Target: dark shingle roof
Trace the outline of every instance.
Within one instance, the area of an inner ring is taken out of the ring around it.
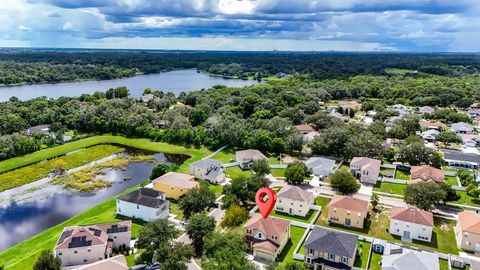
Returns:
[[[444,154],[444,159],[447,160],[453,160],[460,161],[471,162],[480,163],[480,155],[471,153],[457,153],[447,152],[445,153]]]
[[[166,201],[158,198],[162,193],[162,192],[157,191],[150,188],[140,188],[125,195],[119,198],[119,200],[133,203],[145,206],[152,208],[158,208],[162,205],[166,203]]]
[[[306,246],[307,248],[329,253],[334,254],[340,256],[352,257],[354,253],[356,248],[356,243],[359,236],[351,234],[328,230],[317,226],[315,226],[311,233],[306,241]]]

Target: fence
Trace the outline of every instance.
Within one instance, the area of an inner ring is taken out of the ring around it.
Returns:
[[[229,163],[223,164],[223,167],[227,168],[230,167],[238,166],[240,164],[237,162],[231,162],[233,163]]]
[[[385,177],[381,177],[381,181],[383,182],[387,182],[399,184],[407,184],[408,182],[409,181],[398,179]]]
[[[268,166],[270,166],[270,168],[275,169],[280,169],[287,168],[287,165],[283,164],[273,164]]]

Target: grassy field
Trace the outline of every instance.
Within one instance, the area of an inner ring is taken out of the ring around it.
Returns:
[[[243,171],[240,167],[236,166],[232,166],[234,167],[227,167],[225,171],[227,176],[233,179],[237,178],[241,176],[249,177],[253,175],[253,172],[249,170]]]
[[[455,203],[460,204],[464,204],[474,206],[480,207],[480,198],[476,198],[471,196],[466,193],[468,192],[461,191],[457,191],[457,194],[460,195],[460,199],[455,202]]]
[[[373,270],[381,270],[381,268],[380,263],[382,259],[382,255],[374,252],[372,252],[370,260],[369,267],[368,269]]]
[[[32,269],[33,264],[42,250],[47,249],[52,249],[61,232],[65,226],[88,224],[117,221],[122,217],[115,216],[115,198],[139,187],[135,186],[108,200],[67,220],[24,241],[5,251],[0,254],[0,265],[2,265],[7,269]],[[150,151],[174,154],[184,154],[192,156],[185,163],[181,165],[179,170],[187,173],[189,164],[211,153],[208,149],[202,148],[196,149],[162,143],[154,142],[144,139],[133,139],[117,136],[104,135],[102,136],[97,136],[73,142],[73,146],[69,144],[61,145],[63,153],[57,149],[48,153],[55,153],[59,155],[78,149],[100,144],[116,144]],[[171,201],[170,206],[170,213],[177,214],[179,219],[183,218],[177,204]],[[135,222],[132,229],[132,234],[135,238],[142,225],[141,223]],[[30,154],[30,156],[45,156],[45,150],[41,150],[43,153],[36,155],[36,153]],[[217,194],[220,189],[217,187],[211,187]],[[16,164],[26,163],[16,158]],[[31,157],[27,160],[33,160]]]
[[[397,169],[395,174],[395,178],[397,179],[404,180],[410,180],[410,173],[402,171]]]
[[[284,248],[279,256],[279,260],[280,262],[284,262],[293,261],[293,254],[294,250],[300,241],[306,229],[301,227],[291,225],[290,229],[291,229],[290,233],[291,239]]]
[[[312,210],[311,209],[305,217],[299,216],[294,216],[286,214],[287,213],[278,212],[274,210],[270,215],[275,217],[279,217],[290,220],[306,223],[310,223],[316,214],[317,212],[318,211]]]
[[[404,196],[405,192],[406,185],[402,184],[393,183],[387,182],[380,182],[380,181],[374,186],[373,190],[375,191],[400,195]]]
[[[439,266],[440,270],[449,270],[448,263],[448,261],[447,260],[439,259]]]
[[[222,163],[230,163],[231,161],[235,161],[236,157],[235,156],[235,152],[239,149],[231,147],[227,147],[213,156],[212,159],[214,159],[219,161]]]
[[[364,241],[359,241],[361,240],[357,241],[357,255],[360,249],[361,251],[361,256],[355,258],[354,265],[356,267],[364,269],[367,269],[368,257],[369,259],[371,243]]]
[[[445,179],[444,178],[446,184],[453,186],[458,186],[458,182],[456,177],[454,176],[446,176]]]
[[[124,151],[124,148],[111,145],[96,145],[76,152],[43,162],[38,162],[31,165],[8,171],[0,175],[0,191],[2,191],[13,188],[47,177],[51,171],[55,168],[55,166],[60,160],[64,162],[64,169],[69,169],[81,166],[93,161],[118,153]]]
[[[280,169],[271,169],[271,174],[275,177],[284,177],[285,175],[285,170],[287,169],[282,168]]]

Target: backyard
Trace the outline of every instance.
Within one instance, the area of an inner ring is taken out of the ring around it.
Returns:
[[[291,225],[290,230],[290,235],[291,239],[284,248],[279,256],[279,261],[284,262],[293,261],[293,254],[294,250],[297,246],[306,230],[307,229],[300,227]]]
[[[401,184],[386,182],[382,181],[378,181],[376,185],[374,186],[373,190],[379,192],[394,194],[403,196],[405,193],[406,184]]]
[[[295,221],[306,223],[310,223],[313,219],[317,212],[318,211],[314,210],[310,209],[310,210],[308,213],[305,217],[299,216],[294,216],[281,212],[274,210],[270,215],[275,217],[279,217],[290,220]]]
[[[402,171],[397,169],[395,174],[395,178],[397,179],[404,180],[408,180],[406,181],[410,180],[410,173],[405,171]]]
[[[362,268],[363,269],[367,269],[368,260],[370,253],[371,243],[364,241],[359,240],[358,242],[357,240],[357,256],[355,259],[354,263],[354,267]]]

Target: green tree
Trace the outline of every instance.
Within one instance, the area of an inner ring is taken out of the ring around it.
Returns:
[[[194,254],[194,252],[191,246],[183,243],[173,242],[168,244],[162,245],[158,250],[158,260],[160,264],[160,270],[168,270],[172,269],[179,270],[187,270],[189,266],[187,266]]]
[[[376,193],[372,193],[371,198],[371,202],[372,208],[375,212],[377,205],[378,207],[379,201],[379,195]]]
[[[308,168],[303,163],[299,162],[294,162],[289,164],[285,170],[285,174],[286,182],[292,185],[297,185],[302,184],[304,180],[308,175]]]
[[[330,180],[332,189],[339,193],[343,195],[349,195],[355,193],[360,189],[360,185],[350,171],[346,169],[339,169],[332,175]]]
[[[426,182],[424,183],[420,183],[408,185],[406,187],[404,199],[406,203],[414,205],[421,209],[426,210],[431,210],[433,206],[440,203],[440,202],[445,200],[447,194],[439,185],[435,183]]]
[[[310,269],[303,263],[298,261],[286,261],[288,262],[278,263],[267,266],[266,270],[306,270]]]
[[[460,195],[449,185],[444,183],[441,183],[440,186],[445,193],[446,194],[445,197],[444,202],[455,201],[459,200],[460,199]]]
[[[346,156],[350,158],[357,156],[362,156],[374,158],[378,158],[382,156],[384,149],[382,145],[383,140],[376,136],[372,133],[368,131],[362,131],[364,132],[359,132],[350,137],[346,145]]]
[[[200,187],[198,188],[191,189],[184,194],[179,200],[179,206],[183,211],[184,217],[188,219],[193,213],[198,213],[203,211],[207,209],[211,203],[215,201],[215,193],[209,190],[207,183],[200,183]]]
[[[150,177],[152,180],[157,178],[167,173],[168,172],[176,171],[178,168],[178,166],[173,164],[174,165],[170,165],[165,163],[158,163],[160,164],[156,164],[153,168],[152,173]]]
[[[261,175],[266,175],[270,173],[271,171],[268,161],[269,160],[262,159],[264,160],[254,160],[252,165],[252,169],[256,174]]]
[[[186,227],[186,232],[192,241],[195,250],[198,255],[202,254],[204,242],[204,238],[211,234],[215,228],[215,218],[211,217],[204,213],[196,213],[190,217],[188,224]]]
[[[60,270],[62,266],[61,260],[59,257],[55,257],[51,251],[47,250],[43,250],[35,263],[33,267],[34,270]]]
[[[287,144],[285,140],[285,139],[277,137],[273,139],[271,145],[271,150],[272,152],[280,154],[281,153],[285,153],[287,150]]]
[[[139,232],[139,236],[136,245],[140,248],[159,247],[161,244],[166,243],[171,241],[177,237],[179,233],[175,226],[169,223],[167,219],[160,219],[162,220],[157,220],[146,224],[143,228],[141,228]]]
[[[232,204],[226,211],[222,221],[220,225],[225,228],[228,228],[240,226],[244,222],[248,219],[248,212],[246,209],[235,204]]]
[[[264,176],[260,175],[254,175],[250,177],[242,176],[235,178],[227,185],[224,188],[225,197],[223,199],[223,203],[222,207],[228,208],[233,204],[237,204],[241,206],[245,206],[249,202],[255,201],[255,195],[259,188],[268,186],[267,180]]]
[[[455,133],[451,131],[443,131],[437,136],[436,140],[445,144],[445,147],[448,148],[451,143],[459,143],[461,142],[461,138]]]
[[[426,147],[422,142],[416,142],[406,145],[400,145],[397,155],[397,160],[401,162],[405,162],[411,165],[418,165],[425,164],[430,165],[436,167],[441,167],[441,158],[439,159],[438,153],[431,149]]]

